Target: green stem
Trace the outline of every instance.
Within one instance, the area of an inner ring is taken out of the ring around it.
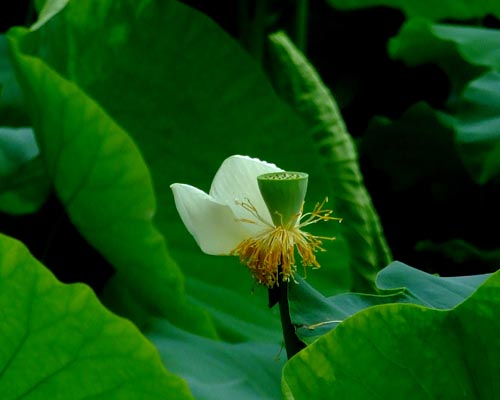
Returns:
[[[307,41],[308,20],[309,8],[308,0],[296,0],[295,14],[293,24],[293,28],[292,39],[295,43],[296,47],[303,53],[307,52],[306,51]]]
[[[267,30],[266,21],[268,9],[267,8],[267,0],[256,0],[252,1],[248,0],[243,0],[238,3],[239,9],[240,39],[249,52],[257,60],[262,64],[264,53],[264,45],[266,40]]]
[[[297,337],[294,325],[291,322],[288,298],[288,282],[282,281],[281,271],[279,271],[278,280],[278,284],[269,289],[269,307],[273,307],[277,302],[279,304],[281,323],[287,356],[288,360],[305,347],[305,344]]]
[[[37,15],[36,11],[35,4],[34,5],[35,0],[29,0],[25,20],[25,25],[28,26],[32,25],[36,20],[37,19]]]

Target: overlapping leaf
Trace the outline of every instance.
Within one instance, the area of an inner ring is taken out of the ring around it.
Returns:
[[[498,182],[500,178],[500,72],[490,72],[471,82],[465,89],[452,114],[447,116],[442,115],[443,121],[453,127],[456,133],[456,139],[460,153],[460,155],[475,181],[482,185],[494,180]]]
[[[382,118],[375,118],[371,123],[363,140],[362,149],[376,167],[391,176],[395,188],[399,190],[408,188],[425,179],[443,182],[453,191],[453,182],[463,180],[464,172],[468,173],[476,183],[483,185],[500,178],[500,141],[499,132],[500,122],[498,105],[500,97],[500,73],[491,72],[481,76],[468,84],[448,112],[437,111],[422,102],[413,106],[398,120],[392,122]],[[382,148],[391,149],[388,156],[382,156]],[[426,163],[422,164],[424,158]]]
[[[438,65],[446,72],[455,88],[457,96],[467,83],[489,69],[500,70],[500,56],[498,50],[498,43],[500,39],[500,31],[495,29],[456,25],[439,24],[419,19],[415,19],[407,22],[396,37],[392,38],[389,43],[389,52],[392,58],[404,60],[408,65],[414,66],[429,63],[434,63]]]
[[[500,389],[497,377],[500,372],[500,343],[497,339],[500,332],[500,322],[496,315],[500,297],[500,273],[497,272],[473,293],[467,300],[451,310],[437,310],[415,305],[391,304],[369,308],[356,314],[309,346],[290,361],[284,369],[283,392],[286,399],[307,399],[320,397],[377,399],[404,398],[435,398],[446,399],[469,398],[494,398]]]
[[[322,295],[304,281],[290,287],[290,312],[292,321],[297,327],[297,335],[307,343],[311,343],[324,334],[333,329],[350,316],[366,308],[381,304],[410,303],[438,309],[448,309],[452,308],[464,300],[488,278],[488,274],[459,277],[451,277],[443,278],[428,274],[398,262],[394,262],[378,273],[376,282],[380,295],[371,295],[356,293],[347,293],[327,298]]]
[[[498,47],[500,31],[495,29],[435,24],[420,20],[411,20],[406,24],[398,35],[390,41],[389,50],[392,57],[403,60],[411,65],[427,63],[435,63],[444,69],[457,89],[455,96],[450,103],[452,108],[448,114],[437,114],[443,124],[454,128],[460,155],[471,174],[478,183],[483,184],[497,177],[500,172],[498,161],[498,110],[500,58]]]

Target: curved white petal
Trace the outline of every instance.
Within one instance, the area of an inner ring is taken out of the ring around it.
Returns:
[[[244,201],[248,199],[257,210],[260,216],[271,225],[272,219],[259,190],[257,180],[258,176],[266,173],[284,171],[275,165],[258,159],[240,155],[235,155],[225,159],[215,176],[210,189],[210,195],[218,201],[230,206],[234,214],[239,218],[251,218],[251,214],[240,206],[236,205],[236,201]]]
[[[182,220],[188,230],[193,236],[203,252],[213,255],[227,255],[240,243],[245,239],[251,236],[253,230],[249,224],[238,221],[230,207],[217,201],[211,196],[193,186],[175,183],[170,186],[173,192],[176,206]]]

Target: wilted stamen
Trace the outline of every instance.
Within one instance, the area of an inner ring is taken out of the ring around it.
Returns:
[[[301,263],[305,271],[307,267],[320,268],[314,253],[318,251],[325,251],[322,246],[324,240],[332,240],[336,238],[330,237],[316,236],[301,230],[301,227],[315,223],[321,220],[341,220],[330,216],[332,211],[322,209],[326,199],[321,203],[317,203],[313,211],[303,215],[300,219],[306,217],[306,221],[297,225],[289,226],[281,224],[273,227],[266,224],[269,228],[265,228],[262,232],[241,242],[231,253],[240,257],[241,262],[249,268],[255,280],[259,283],[271,288],[276,285],[278,281],[279,267],[281,267],[281,280],[285,282],[292,280],[296,271],[295,254],[295,246],[301,259]],[[244,202],[240,205],[255,217],[262,221],[261,217],[252,205]]]

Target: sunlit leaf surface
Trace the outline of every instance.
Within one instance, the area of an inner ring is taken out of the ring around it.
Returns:
[[[130,322],[114,315],[99,303],[92,290],[83,284],[62,285],[38,262],[31,256],[26,248],[16,240],[0,235],[0,301],[2,312],[0,322],[0,390],[3,399],[132,399],[192,399],[185,382],[165,370],[155,349]]]

